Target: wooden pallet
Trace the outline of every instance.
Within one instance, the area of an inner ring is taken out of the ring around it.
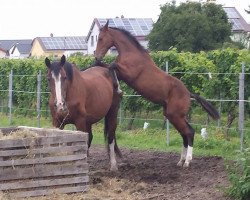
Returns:
[[[12,139],[0,140],[0,190],[11,198],[47,195],[55,193],[68,193],[83,192],[87,190],[89,178],[88,176],[87,149],[87,144],[88,134],[78,131],[70,131],[54,129],[46,129],[27,127],[19,127],[15,128],[10,128],[0,129],[4,134],[8,134],[10,132],[20,130],[28,130],[37,133],[38,137],[31,137],[19,139]]]

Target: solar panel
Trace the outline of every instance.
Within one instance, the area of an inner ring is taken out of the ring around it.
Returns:
[[[41,40],[44,46],[47,50],[62,49],[62,50],[67,49],[71,50],[78,49],[86,49],[85,37],[78,36],[80,37],[40,37]]]
[[[233,27],[233,30],[244,30],[244,28],[239,19],[229,19],[232,25],[233,25],[232,29]]]
[[[234,8],[224,8],[224,10],[227,14],[228,18],[232,18],[230,19],[235,18],[240,18],[239,14],[236,12]]]
[[[127,30],[128,31],[135,36],[145,36],[149,34],[153,27],[153,22],[151,18],[112,18],[114,19],[109,19],[109,27],[114,27]],[[108,19],[100,18],[98,20],[101,26],[103,26],[106,24],[107,20]]]

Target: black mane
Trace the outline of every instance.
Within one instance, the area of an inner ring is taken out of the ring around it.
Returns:
[[[64,66],[63,67],[66,73],[67,77],[71,82],[73,78],[73,73],[72,64],[68,62],[65,62]],[[55,76],[58,76],[61,68],[61,63],[59,62],[53,62],[51,65],[50,69],[54,72]]]
[[[122,29],[114,27],[109,27],[109,28],[120,31],[122,33],[129,39],[129,42],[130,40],[133,44],[134,42],[134,44],[140,51],[147,52],[147,51],[138,41],[130,32],[124,29]]]

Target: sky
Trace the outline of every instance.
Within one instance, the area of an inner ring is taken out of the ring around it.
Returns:
[[[0,39],[33,39],[36,37],[48,37],[52,32],[54,36],[85,36],[87,35],[94,18],[111,18],[123,16],[129,18],[152,18],[154,22],[157,20],[160,14],[160,6],[173,0],[0,0]],[[250,0],[218,0],[216,1],[224,6],[235,6],[249,24],[250,22],[250,15],[247,15],[244,9],[248,9],[250,4]],[[177,0],[177,3],[184,2],[187,0]]]

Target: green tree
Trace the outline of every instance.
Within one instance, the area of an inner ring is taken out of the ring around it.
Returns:
[[[152,30],[148,37],[149,41],[149,48],[152,50],[167,50],[172,47],[178,48],[178,51],[185,51],[198,52],[202,50],[212,50],[221,47],[224,42],[230,40],[231,26],[228,20],[227,16],[225,12],[220,5],[212,4],[202,4],[194,2],[189,3],[182,3],[180,6],[176,6],[174,3],[170,4],[168,3],[161,7],[161,13],[158,20],[154,25]]]

